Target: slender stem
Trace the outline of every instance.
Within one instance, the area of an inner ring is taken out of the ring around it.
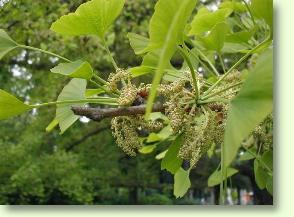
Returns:
[[[196,49],[197,53],[199,53],[199,54],[208,64],[212,70],[215,74],[215,75],[219,76],[220,75],[216,68],[215,67],[208,58],[200,49]],[[196,56],[195,54],[191,52],[194,57]]]
[[[34,108],[39,108],[41,107],[54,105],[67,104],[87,103],[93,103],[109,105],[117,105],[117,99],[115,98],[102,97],[98,98],[91,98],[76,100],[70,100],[58,101],[45,103],[33,105],[30,106]]]
[[[197,80],[197,76],[194,69],[190,59],[189,58],[189,57],[184,49],[180,47],[178,47],[178,49],[180,52],[180,53],[187,63],[191,73],[194,87],[195,91],[196,99],[195,98],[196,102],[199,98],[199,92]]]
[[[110,58],[113,66],[117,71],[118,67],[112,55],[106,42],[105,38],[102,39],[103,46],[104,46],[106,51]]]
[[[222,98],[211,98],[213,99],[204,100],[200,100],[196,103],[199,105],[211,103],[218,102],[222,102],[226,103],[230,102],[230,100]]]
[[[59,55],[52,52],[47,51],[42,49],[29,46],[23,45],[19,45],[20,48],[31,50],[41,52],[49,55],[54,56],[67,62],[72,62],[72,61],[64,57]]]
[[[98,83],[91,79],[91,80],[88,81],[93,84],[99,88],[100,88],[105,91],[105,92],[111,96],[116,97],[120,96],[119,95],[119,93],[117,94],[113,93],[107,89],[107,88],[102,85],[98,84]]]
[[[98,75],[94,74],[94,78],[98,80],[97,81],[103,84],[104,85],[108,84],[107,83],[107,81],[106,81],[100,77]]]
[[[248,4],[245,0],[242,0],[244,3],[246,7],[249,12],[251,18],[254,25],[255,27],[256,25],[256,23],[252,12]]]
[[[231,72],[237,67],[246,59],[253,53],[261,47],[268,42],[269,39],[268,38],[262,42],[255,47],[246,54],[235,63],[221,78],[204,93],[204,95],[207,95],[217,87]]]
[[[257,154],[253,152],[249,149],[245,147],[242,147],[259,161],[259,163],[261,163],[264,167],[265,168],[266,168],[270,174],[271,176],[273,172],[272,171],[260,158],[258,154],[257,156]]]
[[[220,90],[210,94],[206,95],[202,97],[201,96],[201,100],[205,100],[217,95],[222,93],[235,87],[237,87],[243,84],[243,82],[239,82],[237,83],[236,83]]]
[[[223,72],[226,73],[226,68],[222,57],[220,53],[218,53],[218,55],[221,65]]]
[[[206,70],[211,73],[215,73],[213,72],[211,71],[213,70],[209,69],[209,68],[206,64],[208,63],[206,63],[202,60],[196,55],[191,52],[191,53],[193,56],[205,69]]]

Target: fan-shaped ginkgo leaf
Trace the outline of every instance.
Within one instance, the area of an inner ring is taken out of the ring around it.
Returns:
[[[92,0],[79,6],[75,13],[71,13],[67,15],[63,16],[52,24],[51,29],[52,30],[63,35],[77,36],[82,35],[96,35],[100,37],[100,38],[104,38],[105,33],[120,13],[126,0]]]
[[[28,111],[32,109],[32,107],[22,102],[18,99],[12,95],[0,89],[0,120],[6,119],[23,113]]]
[[[10,38],[8,34],[2,29],[0,29],[0,60],[9,52],[17,47],[18,47],[18,45],[14,40]]]

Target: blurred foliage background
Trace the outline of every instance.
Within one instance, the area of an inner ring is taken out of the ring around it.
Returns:
[[[167,172],[160,170],[160,162],[154,159],[157,152],[132,158],[125,155],[116,145],[109,129],[109,119],[99,123],[89,122],[83,118],[61,136],[57,130],[50,133],[45,132],[46,127],[54,117],[55,113],[54,108],[47,108],[0,122],[0,204],[192,204],[217,203],[218,187],[211,189],[207,188],[207,178],[217,167],[219,160],[217,156],[202,159],[197,168],[191,174],[192,187],[188,194],[182,199],[175,199],[172,190],[173,177]],[[5,29],[12,38],[21,43],[52,51],[72,59],[86,58],[103,77],[111,72],[112,68],[103,50],[99,48],[96,38],[84,37],[66,38],[58,36],[49,30],[51,24],[62,15],[75,10],[83,1],[55,0],[11,0],[6,3],[0,3],[0,28]],[[57,98],[59,92],[69,80],[48,71],[56,64],[56,59],[34,52],[16,50],[0,61],[0,88],[33,103],[53,101]],[[107,41],[121,67],[129,67],[139,65],[141,60],[133,53],[126,36],[128,32],[133,32],[147,36],[148,22],[153,12],[153,8],[156,0],[127,0],[123,13],[116,22],[113,28],[113,33],[107,36]],[[260,191],[255,184],[251,161],[238,165],[240,173],[232,178],[232,184],[239,194],[242,188],[254,192],[254,199],[256,204],[267,204],[273,201],[266,191]],[[209,4],[214,1],[205,1]]]

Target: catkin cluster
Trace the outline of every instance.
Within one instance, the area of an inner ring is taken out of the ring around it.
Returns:
[[[122,148],[123,151],[130,156],[136,156],[136,151],[141,148],[142,148],[142,143],[140,137],[140,131],[147,131],[148,133],[153,132],[157,132],[161,129],[163,128],[163,124],[161,122],[157,121],[146,121],[143,116],[139,116],[129,117],[124,116],[120,117],[116,117],[112,119],[111,123],[111,127],[113,135],[116,140],[116,142],[120,148]]]
[[[201,113],[200,116],[194,117],[196,116],[191,116],[190,120],[185,123],[182,128],[183,134],[183,144],[179,151],[178,156],[183,159],[190,161],[190,166],[195,167],[200,158],[208,151],[213,144],[221,144],[223,140],[224,128],[224,123],[223,116],[219,118],[219,112],[210,111],[210,112]]]
[[[258,125],[255,129],[252,134],[254,139],[256,143],[254,144],[258,146],[258,147],[261,146],[263,150],[261,151],[266,151],[272,149],[273,145],[273,117],[271,113],[259,126]]]
[[[124,152],[130,156],[135,156],[138,149],[142,148],[141,134],[148,134],[152,132],[157,132],[163,128],[163,123],[159,121],[146,121],[142,115],[138,115],[134,116],[124,116],[112,118],[111,125],[112,132],[117,144]],[[111,74],[108,80],[108,88],[111,90],[117,90],[119,82],[124,81],[123,85],[122,85],[120,97],[118,99],[118,104],[121,106],[129,106],[137,104],[145,103],[138,100],[139,99],[143,99],[139,94],[144,91],[149,92],[150,88],[150,85],[140,85],[138,88],[130,82],[130,75],[127,71],[120,69],[115,74]]]
[[[169,118],[171,127],[175,134],[183,133],[183,143],[178,155],[181,158],[189,161],[191,166],[195,166],[201,157],[208,151],[212,144],[221,144],[223,140],[224,129],[227,110],[227,105],[223,103],[214,103],[208,104],[205,109],[195,106],[195,90],[190,72],[184,72],[183,77],[173,82],[166,84],[161,84],[157,89],[158,94],[164,99],[165,115]],[[146,121],[142,116],[138,115],[129,117],[116,117],[112,119],[112,131],[118,145],[126,153],[131,156],[135,156],[138,149],[142,148],[141,132],[156,132],[163,128],[163,124],[158,121]],[[150,84],[146,85],[142,83],[138,88],[130,82],[129,75],[126,71],[120,70],[115,74],[111,75],[108,81],[109,89],[117,89],[119,81],[126,80],[121,89],[121,94],[118,100],[119,106],[126,106],[137,105],[137,103],[146,103],[137,100],[139,98],[146,99],[151,88]],[[241,78],[238,72],[224,78],[225,85],[231,85],[235,82],[239,82]],[[202,91],[205,87],[205,82],[202,76],[198,75],[198,91]],[[224,92],[227,95],[233,95],[233,93]]]
[[[107,88],[111,91],[115,91],[118,90],[118,84],[122,81],[124,81],[130,79],[131,75],[130,74],[127,70],[122,69],[118,69],[117,68],[116,73],[110,73],[107,84]]]

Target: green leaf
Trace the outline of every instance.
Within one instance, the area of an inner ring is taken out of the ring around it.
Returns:
[[[237,172],[238,174],[238,170],[237,170],[233,168],[227,168],[227,177],[223,176],[223,180],[222,177],[222,175],[220,170],[218,170],[214,171],[209,177],[208,180],[208,187],[213,187],[213,186],[221,184],[221,182],[222,182],[226,179],[236,174]]]
[[[255,158],[255,156],[249,152],[247,151],[245,152],[240,156],[238,160],[241,161],[247,161]]]
[[[247,10],[245,5],[240,2],[236,1],[224,1],[226,2],[222,2],[219,6],[220,9],[223,9],[227,8],[237,12],[243,13],[241,12],[246,12],[246,10]]]
[[[163,159],[161,163],[161,170],[165,169],[173,174],[175,174],[180,167],[181,167],[183,160],[181,159],[177,156],[181,146],[182,140],[182,136],[178,136],[171,145],[168,150]]]
[[[54,119],[55,120],[52,120],[48,126],[46,128],[46,132],[51,132],[57,125],[58,127],[59,122],[58,124],[58,120]]]
[[[170,125],[169,125],[165,127],[158,133],[152,133],[148,136],[147,141],[147,143],[150,143],[164,140],[170,137],[173,133],[173,131]]]
[[[228,117],[226,125],[224,142],[225,151],[224,162],[225,166],[229,166],[229,165],[235,157],[242,141],[249,136],[249,135],[254,129],[266,116],[272,112],[273,104],[273,85],[272,81],[273,67],[273,54],[271,49],[269,49],[262,54],[261,54],[254,68],[249,75],[239,93],[230,105]]]
[[[78,100],[85,99],[84,95],[86,90],[86,86],[87,84],[86,80],[74,78],[64,87],[57,100],[57,101],[74,100]],[[61,134],[62,134],[80,117],[75,115],[71,109],[72,106],[77,105],[84,105],[84,103],[77,103],[75,104],[61,104],[57,105],[56,114],[56,120],[58,121],[60,129],[61,129]]]
[[[222,50],[222,53],[247,53],[250,48],[250,47],[242,45],[244,44],[236,43],[232,43],[226,42],[225,41],[224,46]]]
[[[266,184],[266,188],[268,192],[272,195],[273,195],[273,177],[272,176],[268,176],[267,183]]]
[[[155,159],[158,160],[160,160],[164,158],[168,150],[166,150],[162,152],[157,155],[156,155]]]
[[[254,168],[255,180],[257,185],[260,189],[264,189],[266,186],[268,176],[269,176],[265,170],[260,164],[258,160],[259,159],[255,159],[254,164]]]
[[[161,138],[157,135],[159,134],[154,133],[150,133],[148,137],[146,142],[149,143],[151,143],[156,142],[161,140]]]
[[[261,160],[266,166],[268,168],[271,170],[273,169],[273,152],[271,151],[268,151],[264,152],[261,158]]]
[[[138,150],[141,154],[147,154],[152,153],[157,146],[156,144],[152,145],[149,145],[145,146]]]
[[[132,77],[138,77],[146,74],[153,73],[156,71],[159,57],[160,57],[160,52],[158,51],[154,51],[156,52],[150,52],[143,57],[143,62],[142,60],[141,66],[131,68],[130,71],[132,73]],[[166,72],[172,71],[176,71],[176,69],[172,66],[170,62],[169,61],[165,69],[163,70]]]
[[[93,70],[91,66],[87,61],[77,60],[77,61],[69,63],[61,63],[57,66],[53,68],[50,70],[52,73],[56,73],[68,76],[74,78],[80,78],[84,79],[89,80],[92,78],[93,74]]]
[[[90,97],[98,95],[105,93],[105,91],[103,89],[99,88],[95,89],[87,89],[85,93],[85,97]]]
[[[228,8],[224,8],[226,9],[220,9],[214,12],[198,13],[194,18],[191,24],[191,28],[192,27],[189,33],[189,35],[200,35],[204,33],[204,32],[211,31],[212,28],[218,23],[225,22],[227,17],[233,12],[233,10]]]
[[[222,48],[223,48],[226,37],[227,31],[228,33],[229,28],[227,24],[223,22],[216,24],[212,29],[208,35],[199,38],[205,48],[209,50],[213,50],[218,52],[220,53]]]
[[[255,32],[255,28],[254,30],[248,31],[243,31],[231,33],[227,35],[225,40],[226,42],[235,43],[246,43],[251,39]]]
[[[2,29],[0,29],[0,60],[9,52],[15,48],[19,46],[18,45],[14,40],[10,38],[8,34]]]
[[[137,55],[142,53],[148,46],[150,41],[149,40],[149,39],[143,36],[133,33],[128,33],[127,36],[130,42],[130,44],[134,51]]]
[[[186,193],[190,187],[191,185],[190,179],[189,178],[190,170],[186,171],[182,168],[180,168],[176,173],[174,176],[174,194],[176,197],[177,198],[183,197]]]
[[[253,0],[251,1],[251,5],[250,7],[255,17],[258,18],[264,19],[266,22],[271,28],[272,30],[273,24],[273,0]]]
[[[12,95],[0,89],[0,120],[3,120],[14,116],[19,115],[32,109],[34,107],[28,106],[30,105],[25,104]]]
[[[104,38],[105,33],[109,28],[112,23],[113,23],[120,13],[124,5],[125,0],[92,0],[79,6],[75,13],[71,13],[62,17],[52,24],[51,29],[52,30],[63,35],[77,36],[84,35],[96,35],[100,37],[100,38]]]
[[[177,46],[178,45],[183,43],[184,34],[185,27],[188,20],[196,4],[196,0],[159,0],[156,5],[154,14],[151,19],[149,28],[150,42],[148,47],[148,51],[156,50],[160,50],[160,52],[157,64],[157,68],[153,79],[152,86],[149,96],[146,109],[146,118],[151,113],[152,109],[153,103],[155,99],[157,91],[157,87],[160,83],[162,77],[164,73],[164,71],[168,66]]]
[[[173,133],[173,131],[170,125],[168,125],[162,129],[157,135],[159,136],[161,140],[164,140],[170,137]]]

